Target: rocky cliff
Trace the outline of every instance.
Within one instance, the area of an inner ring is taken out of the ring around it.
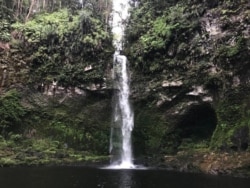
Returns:
[[[127,25],[125,48],[124,52],[128,57],[132,71],[132,97],[134,101],[135,113],[135,150],[153,155],[158,153],[167,154],[182,154],[188,151],[218,151],[222,152],[249,151],[249,93],[250,89],[249,74],[249,39],[250,35],[249,18],[249,1],[207,1],[167,1],[155,3],[151,1],[143,1],[135,4]]]

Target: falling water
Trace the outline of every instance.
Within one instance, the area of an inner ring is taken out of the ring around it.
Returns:
[[[111,152],[114,156],[112,163],[114,165],[121,168],[133,168],[132,155],[131,138],[131,134],[133,129],[134,123],[133,113],[130,106],[129,99],[130,90],[129,87],[129,78],[127,68],[127,60],[125,56],[119,55],[115,55],[114,66],[114,86],[116,90],[114,97],[114,102],[113,123],[112,127],[111,148]]]
[[[128,15],[129,0],[114,0],[113,3],[113,20],[112,27],[113,25],[114,43],[115,48],[116,46],[116,51],[114,55],[113,69],[114,73],[113,75],[114,83],[114,87],[116,91],[114,95],[113,114],[113,121],[111,131],[110,148],[110,152],[112,156],[111,163],[112,168],[134,168],[132,151],[131,140],[131,134],[133,129],[134,123],[134,116],[130,106],[129,97],[130,92],[129,83],[129,76],[127,68],[127,60],[126,56],[120,55],[120,51],[122,48],[122,41],[124,33],[124,22]]]

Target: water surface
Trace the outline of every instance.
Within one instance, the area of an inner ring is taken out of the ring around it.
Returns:
[[[226,177],[197,174],[179,173],[156,169],[138,170],[130,169],[132,170],[119,170],[103,169],[88,167],[73,166],[69,167],[50,167],[10,168],[0,168],[0,187],[3,188],[100,188],[163,188],[234,188],[250,188],[250,179]]]

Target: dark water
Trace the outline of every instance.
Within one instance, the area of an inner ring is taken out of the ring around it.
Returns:
[[[39,167],[33,168],[0,168],[0,188],[185,188],[250,188],[250,179],[226,177],[211,176],[196,174],[191,174],[170,172],[163,170],[156,169],[138,170],[108,170],[89,167]]]

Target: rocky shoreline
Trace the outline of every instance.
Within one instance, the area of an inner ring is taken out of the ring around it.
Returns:
[[[185,172],[192,173],[200,173],[214,175],[223,175],[235,177],[239,177],[250,178],[250,152],[213,152],[205,151],[199,152],[181,151],[174,155],[170,155],[149,157],[144,157],[135,161],[137,163],[147,167],[151,167],[162,168],[171,171]],[[98,156],[93,155],[80,151],[76,151],[72,149],[60,149],[52,151],[34,151],[27,149],[20,149],[20,150],[8,148],[4,150],[0,150],[0,167],[7,167],[30,166],[56,166],[79,165],[83,166],[88,165],[103,165],[109,164],[109,156]]]
[[[162,166],[167,169],[172,170],[183,172],[195,172],[208,174],[215,175],[227,175],[237,177],[243,177],[250,178],[250,152],[230,152],[232,153],[224,152],[199,152],[195,153],[185,152],[178,152],[178,155],[168,155],[164,156]]]

